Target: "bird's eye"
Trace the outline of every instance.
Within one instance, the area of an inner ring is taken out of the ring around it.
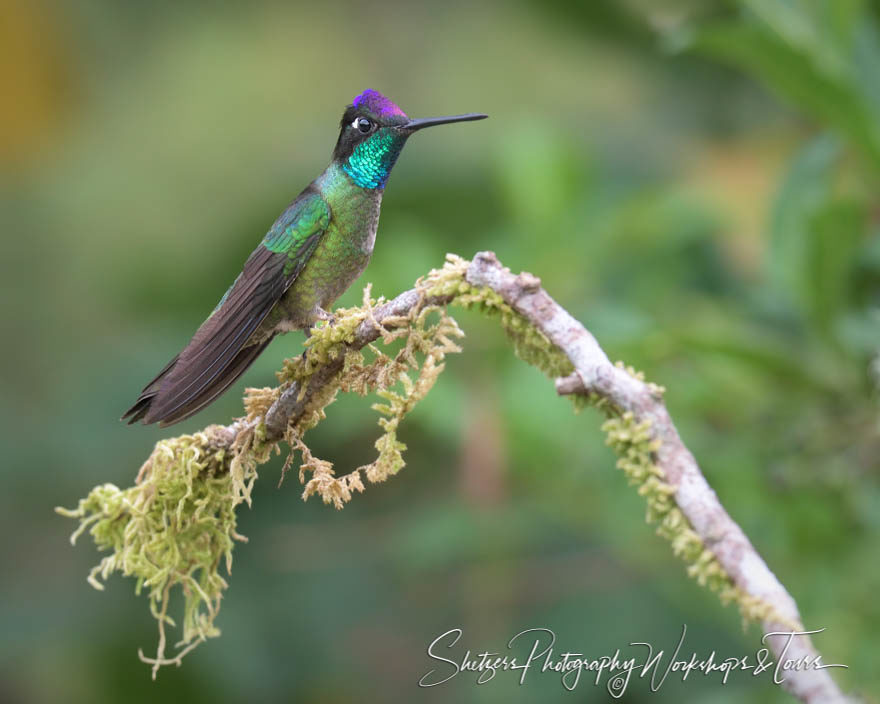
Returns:
[[[353,121],[352,126],[356,129],[363,134],[370,132],[373,127],[373,123],[369,119],[362,117],[358,117]]]

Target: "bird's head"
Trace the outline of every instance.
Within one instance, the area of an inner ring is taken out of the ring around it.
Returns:
[[[343,113],[340,125],[340,133],[333,155],[334,160],[339,162],[357,184],[367,188],[383,188],[393,166],[409,136],[416,131],[427,127],[449,123],[485,119],[487,115],[474,113],[451,116],[421,119],[410,119],[398,105],[377,91],[368,89],[356,97]]]

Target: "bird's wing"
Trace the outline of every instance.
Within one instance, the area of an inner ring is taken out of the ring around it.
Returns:
[[[250,355],[243,349],[251,336],[273,307],[293,283],[314,251],[331,218],[330,207],[315,189],[306,189],[280,217],[245,263],[243,270],[209,317],[200,327],[188,345],[143,391],[136,403],[123,417],[131,423],[141,419],[146,423],[159,422],[166,425],[179,421],[201,409],[240,376],[256,355]],[[247,363],[243,365],[243,356],[249,357]]]

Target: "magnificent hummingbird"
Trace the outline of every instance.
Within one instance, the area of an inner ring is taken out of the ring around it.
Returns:
[[[374,247],[382,197],[388,177],[408,138],[422,128],[450,123],[484,119],[488,115],[472,114],[411,120],[396,104],[375,90],[365,90],[343,112],[339,135],[329,166],[297,196],[276,221],[245,263],[242,271],[185,348],[167,364],[143,390],[135,403],[121,418],[130,422],[157,423],[164,427],[186,419],[210,404],[238,379],[277,334],[294,330],[308,331],[317,321],[333,319],[326,309],[359,277],[367,265]]]

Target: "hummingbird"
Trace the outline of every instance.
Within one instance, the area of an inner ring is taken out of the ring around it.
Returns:
[[[168,426],[188,418],[209,405],[245,372],[277,334],[297,330],[308,332],[320,320],[333,322],[328,308],[364,271],[373,253],[383,193],[391,171],[410,135],[423,128],[451,123],[485,119],[488,115],[475,113],[412,120],[393,101],[372,89],[360,93],[344,111],[330,165],[291,202],[244,264],[242,271],[186,346],[146,386],[122,420]]]

